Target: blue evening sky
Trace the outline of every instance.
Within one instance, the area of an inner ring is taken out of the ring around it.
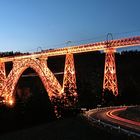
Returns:
[[[140,0],[0,0],[0,51],[19,51],[23,52],[32,51],[37,51],[40,47],[43,49],[56,48],[68,45],[78,44],[82,43],[91,42],[97,39],[98,36],[100,41],[106,39],[106,33],[112,33],[114,38],[116,38],[134,35],[140,35]],[[78,41],[80,40],[84,40],[83,42]],[[71,43],[66,43],[71,40]],[[92,38],[94,40],[87,40]]]

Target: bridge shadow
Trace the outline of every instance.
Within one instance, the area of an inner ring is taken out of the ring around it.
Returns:
[[[24,78],[21,76],[16,87],[15,93],[15,102],[14,106],[10,108],[3,105],[0,106],[0,122],[1,120],[0,134],[10,132],[8,131],[13,131],[25,128],[33,127],[33,126],[42,124],[43,123],[47,123],[52,121],[56,119],[52,105],[47,93],[39,77],[38,76],[34,77],[24,77]],[[29,73],[34,71],[32,69],[28,69],[22,74],[24,74],[28,75]]]

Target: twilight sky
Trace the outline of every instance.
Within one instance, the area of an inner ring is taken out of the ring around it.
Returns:
[[[40,49],[58,48],[63,46],[97,41],[106,39],[106,33],[112,33],[114,38],[118,38],[128,36],[136,35],[140,35],[140,0],[0,0],[0,51],[15,51],[28,52],[38,51]],[[66,43],[71,40],[71,43]]]

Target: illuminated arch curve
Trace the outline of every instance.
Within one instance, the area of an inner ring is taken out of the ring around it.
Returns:
[[[2,96],[7,100],[12,97],[17,83],[20,77],[25,70],[30,67],[31,68],[38,74],[46,90],[47,91],[50,98],[50,100],[52,96],[59,96],[61,92],[61,86],[54,75],[47,66],[47,64],[46,60],[42,59],[36,59],[32,58],[30,59],[26,59],[18,60],[14,61],[13,65],[13,69],[10,72],[3,87],[2,92]]]

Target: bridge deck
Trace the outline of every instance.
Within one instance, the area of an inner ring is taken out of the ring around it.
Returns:
[[[87,44],[82,45],[78,46],[73,46],[61,48],[46,50],[40,52],[36,52],[26,55],[16,56],[6,57],[0,58],[0,61],[3,62],[13,61],[15,60],[27,58],[45,58],[49,57],[54,56],[64,55],[68,53],[74,53],[72,54],[79,53],[94,51],[102,51],[100,50],[106,51],[108,48],[108,46],[112,46],[110,48],[114,49],[115,50],[119,48],[123,48],[131,46],[139,46],[140,44],[140,36],[134,36],[136,37],[125,38],[114,40],[100,42]]]

